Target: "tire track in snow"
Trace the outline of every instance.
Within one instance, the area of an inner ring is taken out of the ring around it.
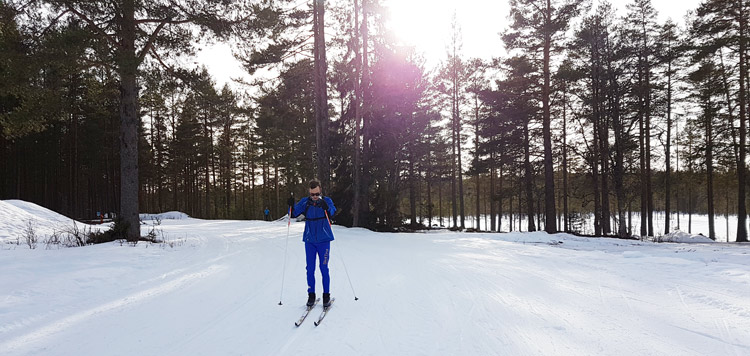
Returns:
[[[226,266],[220,265],[212,265],[202,271],[186,275],[179,278],[163,284],[128,296],[122,299],[111,302],[89,310],[83,311],[47,325],[0,344],[0,350],[12,351],[22,347],[30,345],[69,328],[74,325],[82,322],[94,316],[132,305],[141,301],[161,295],[181,287],[195,280],[202,279],[227,268]]]

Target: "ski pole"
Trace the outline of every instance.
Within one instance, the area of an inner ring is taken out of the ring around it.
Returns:
[[[357,297],[349,275],[348,270],[345,263],[341,253],[338,253],[339,257],[344,267],[347,277],[349,283],[356,301],[358,300],[358,297]],[[330,219],[328,215],[327,210],[324,209],[327,221],[329,222],[329,227],[331,227],[331,233],[333,236],[332,225]]]
[[[278,305],[282,305],[283,293],[284,282],[285,278],[286,260],[287,258],[288,240],[290,232],[291,216],[292,207],[290,205],[288,216],[288,228],[286,238],[285,249],[284,258],[284,262],[282,275],[282,279],[280,297],[280,301]]]

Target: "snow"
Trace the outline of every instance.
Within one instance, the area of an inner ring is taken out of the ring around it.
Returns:
[[[320,327],[312,326],[321,309],[315,310],[299,329],[292,325],[303,312],[306,290],[302,233],[305,223],[292,221],[287,240],[288,222],[162,219],[159,228],[168,243],[127,245],[118,242],[86,247],[45,250],[6,244],[0,246],[0,349],[3,355],[135,355],[627,355],[750,355],[750,245],[733,243],[656,243],[644,241],[586,238],[564,234],[528,233],[458,233],[445,230],[425,233],[377,233],[362,229],[334,226],[331,262],[333,308]],[[23,219],[21,210],[12,215],[6,201],[0,203],[2,221]],[[18,227],[0,224],[0,234],[16,235]],[[142,225],[144,235],[155,224]]]
[[[91,226],[76,221],[53,211],[32,203],[20,200],[0,200],[0,243],[10,239],[15,240],[23,235],[30,222],[33,227],[35,232],[43,236],[49,235],[57,231],[72,229],[75,224],[80,229],[87,228],[91,228]]]
[[[687,232],[677,230],[663,236],[657,237],[657,241],[664,242],[687,243],[716,243],[708,237],[701,234],[696,235],[687,233]]]

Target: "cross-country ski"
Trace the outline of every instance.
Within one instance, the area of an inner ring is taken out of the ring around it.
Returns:
[[[329,305],[323,307],[323,310],[318,318],[314,323],[315,326],[319,326],[328,313],[332,306],[334,301],[335,301],[335,298],[332,298]]]
[[[295,322],[295,326],[299,327],[305,320],[310,313],[318,303],[321,299],[320,298],[316,299],[312,306],[306,306],[306,310],[305,311],[299,319]]]

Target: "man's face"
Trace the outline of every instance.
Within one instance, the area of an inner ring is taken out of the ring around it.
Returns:
[[[321,198],[320,197],[321,193],[321,189],[318,185],[318,187],[309,190],[310,196],[314,201],[316,201]]]

